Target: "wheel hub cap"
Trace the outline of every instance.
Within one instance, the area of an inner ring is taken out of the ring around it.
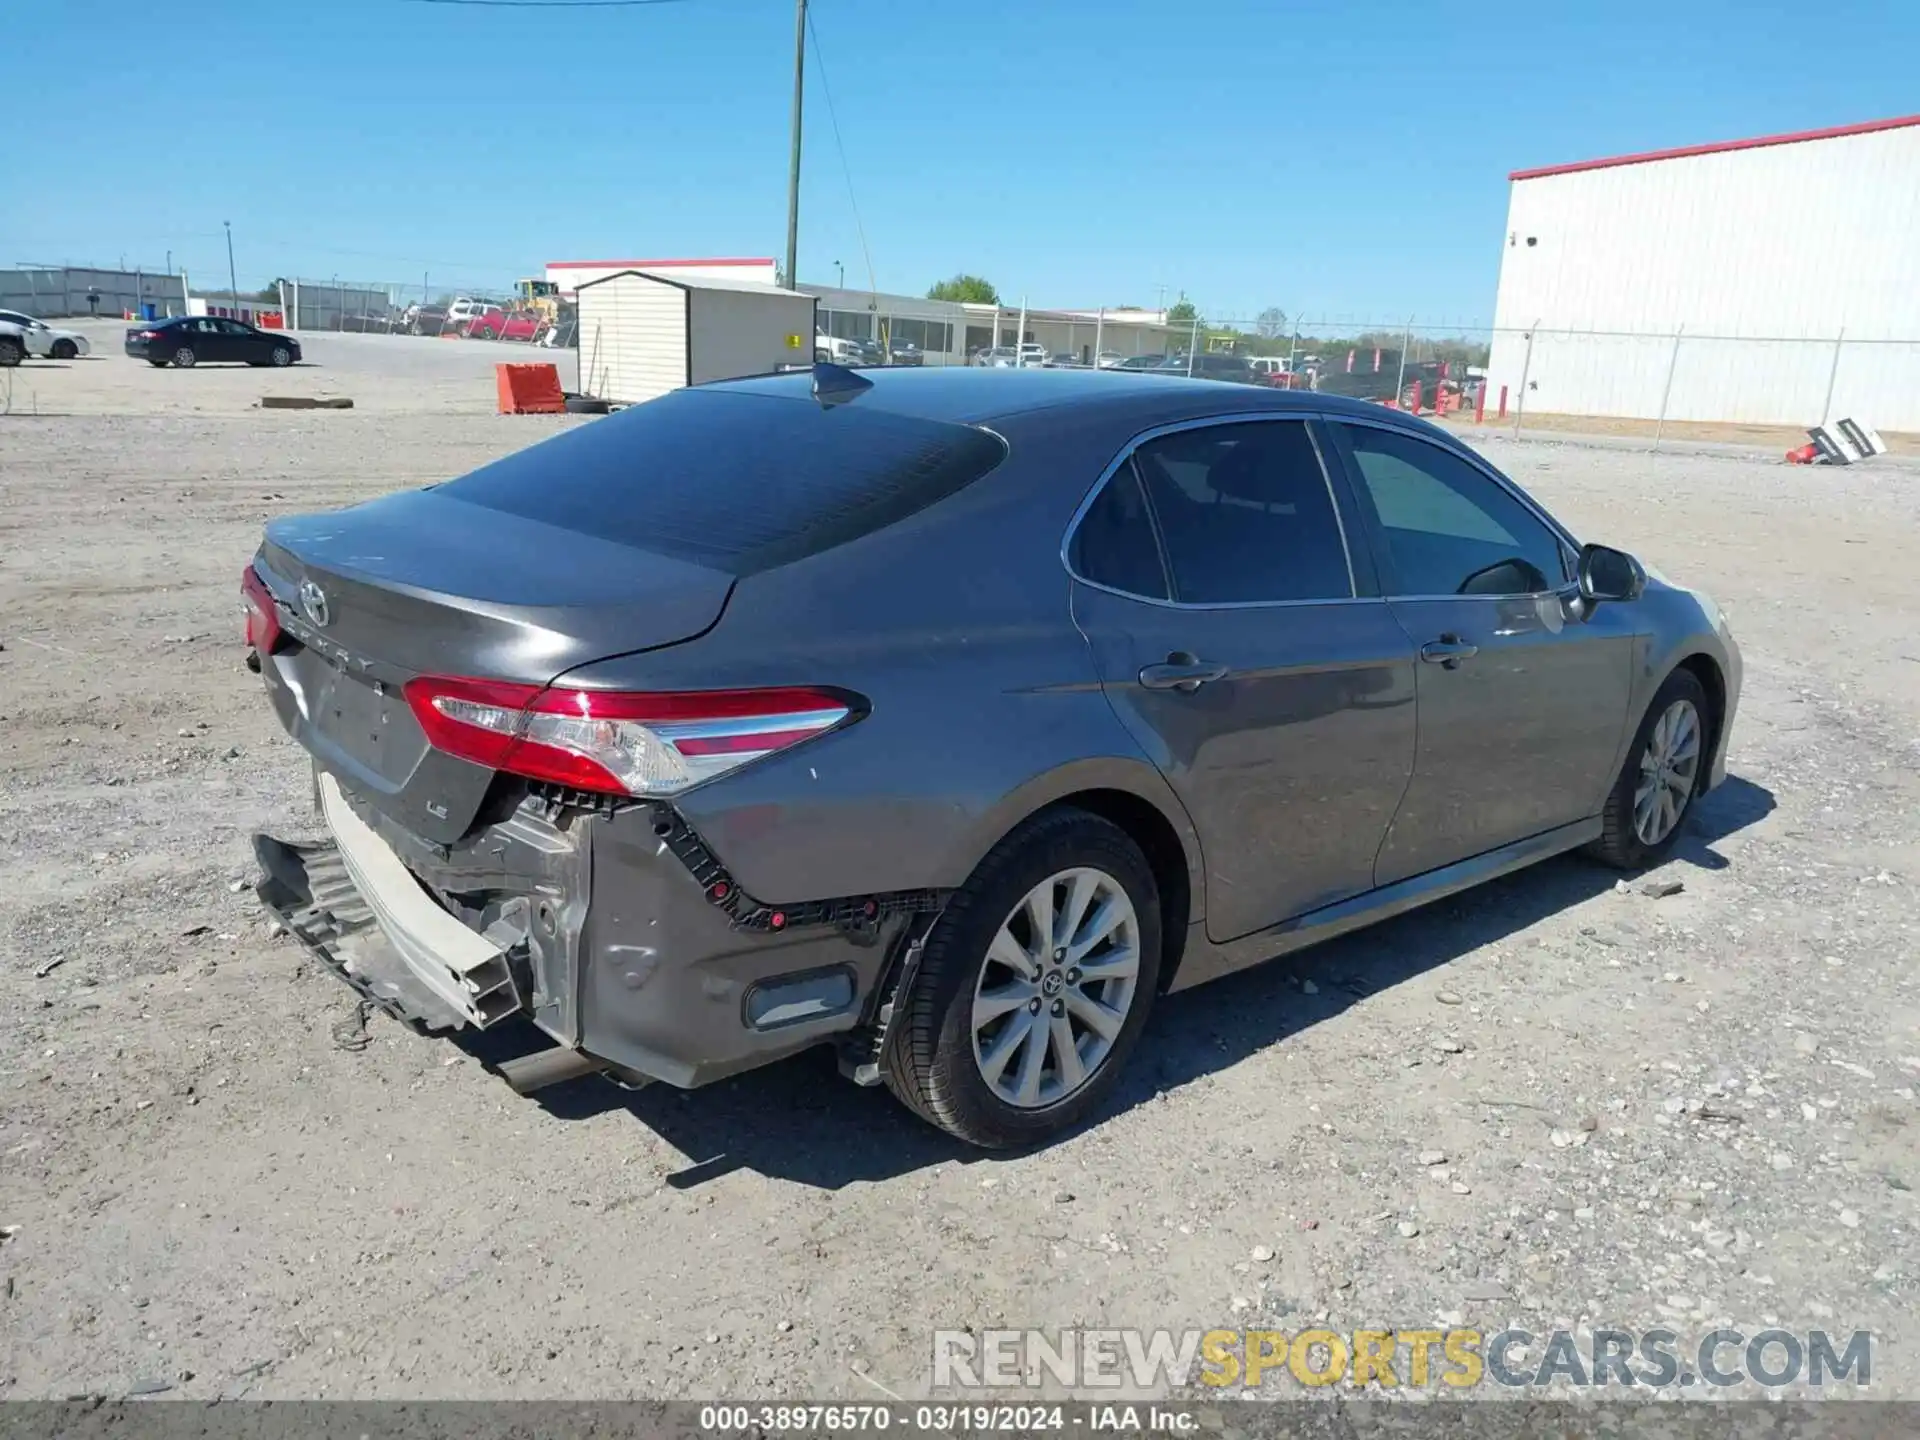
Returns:
[[[1001,1101],[1026,1110],[1057,1104],[1081,1090],[1109,1057],[1134,1002],[1139,964],[1139,926],[1136,911],[1120,883],[1104,871],[1083,867],[1059,872],[1031,890],[1006,918],[990,946],[973,994],[972,1047],[980,1074]]]

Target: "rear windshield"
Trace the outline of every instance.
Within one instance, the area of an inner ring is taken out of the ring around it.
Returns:
[[[691,387],[589,423],[438,488],[442,495],[743,576],[834,547],[902,520],[982,478],[1004,458],[1004,442],[976,428],[862,408],[859,400],[825,409],[810,398],[787,398]]]

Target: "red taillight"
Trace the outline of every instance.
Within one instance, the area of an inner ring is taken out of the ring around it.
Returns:
[[[245,643],[262,657],[272,654],[277,647],[281,632],[276,603],[256,569],[250,563],[243,572],[241,588],[245,612]]]
[[[405,696],[430,744],[440,751],[495,769],[585,790],[639,796],[668,795],[832,730],[853,718],[854,702],[841,692],[804,688],[679,692],[601,692],[451,677],[420,677],[406,684]]]

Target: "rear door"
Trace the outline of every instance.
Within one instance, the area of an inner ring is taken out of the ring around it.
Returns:
[[[1457,451],[1398,428],[1351,422],[1332,427],[1367,523],[1385,593],[1418,652],[1419,749],[1414,778],[1381,852],[1377,878],[1382,885],[1592,816],[1598,811],[1613,775],[1631,694],[1633,607],[1601,606],[1585,621],[1569,620],[1564,600],[1572,593],[1572,545],[1531,506],[1492,472]]]
[[[1241,419],[1184,426],[1146,436],[1089,501],[1069,543],[1076,620],[1092,645],[1102,684],[1119,717],[1181,797],[1201,838],[1206,872],[1206,928],[1210,939],[1228,941],[1370,888],[1376,853],[1411,774],[1416,739],[1411,645],[1375,588],[1364,548],[1351,564],[1335,493],[1305,420]]]

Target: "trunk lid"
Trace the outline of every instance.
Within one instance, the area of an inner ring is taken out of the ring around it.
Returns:
[[[415,833],[444,845],[467,831],[484,799],[494,772],[432,750],[401,693],[406,682],[424,673],[543,684],[586,662],[675,643],[699,635],[719,620],[734,582],[727,573],[604,538],[457,500],[432,489],[390,496],[340,512],[282,518],[271,523],[255,566],[275,598],[286,641],[262,666],[278,712],[290,732],[341,780]]]

